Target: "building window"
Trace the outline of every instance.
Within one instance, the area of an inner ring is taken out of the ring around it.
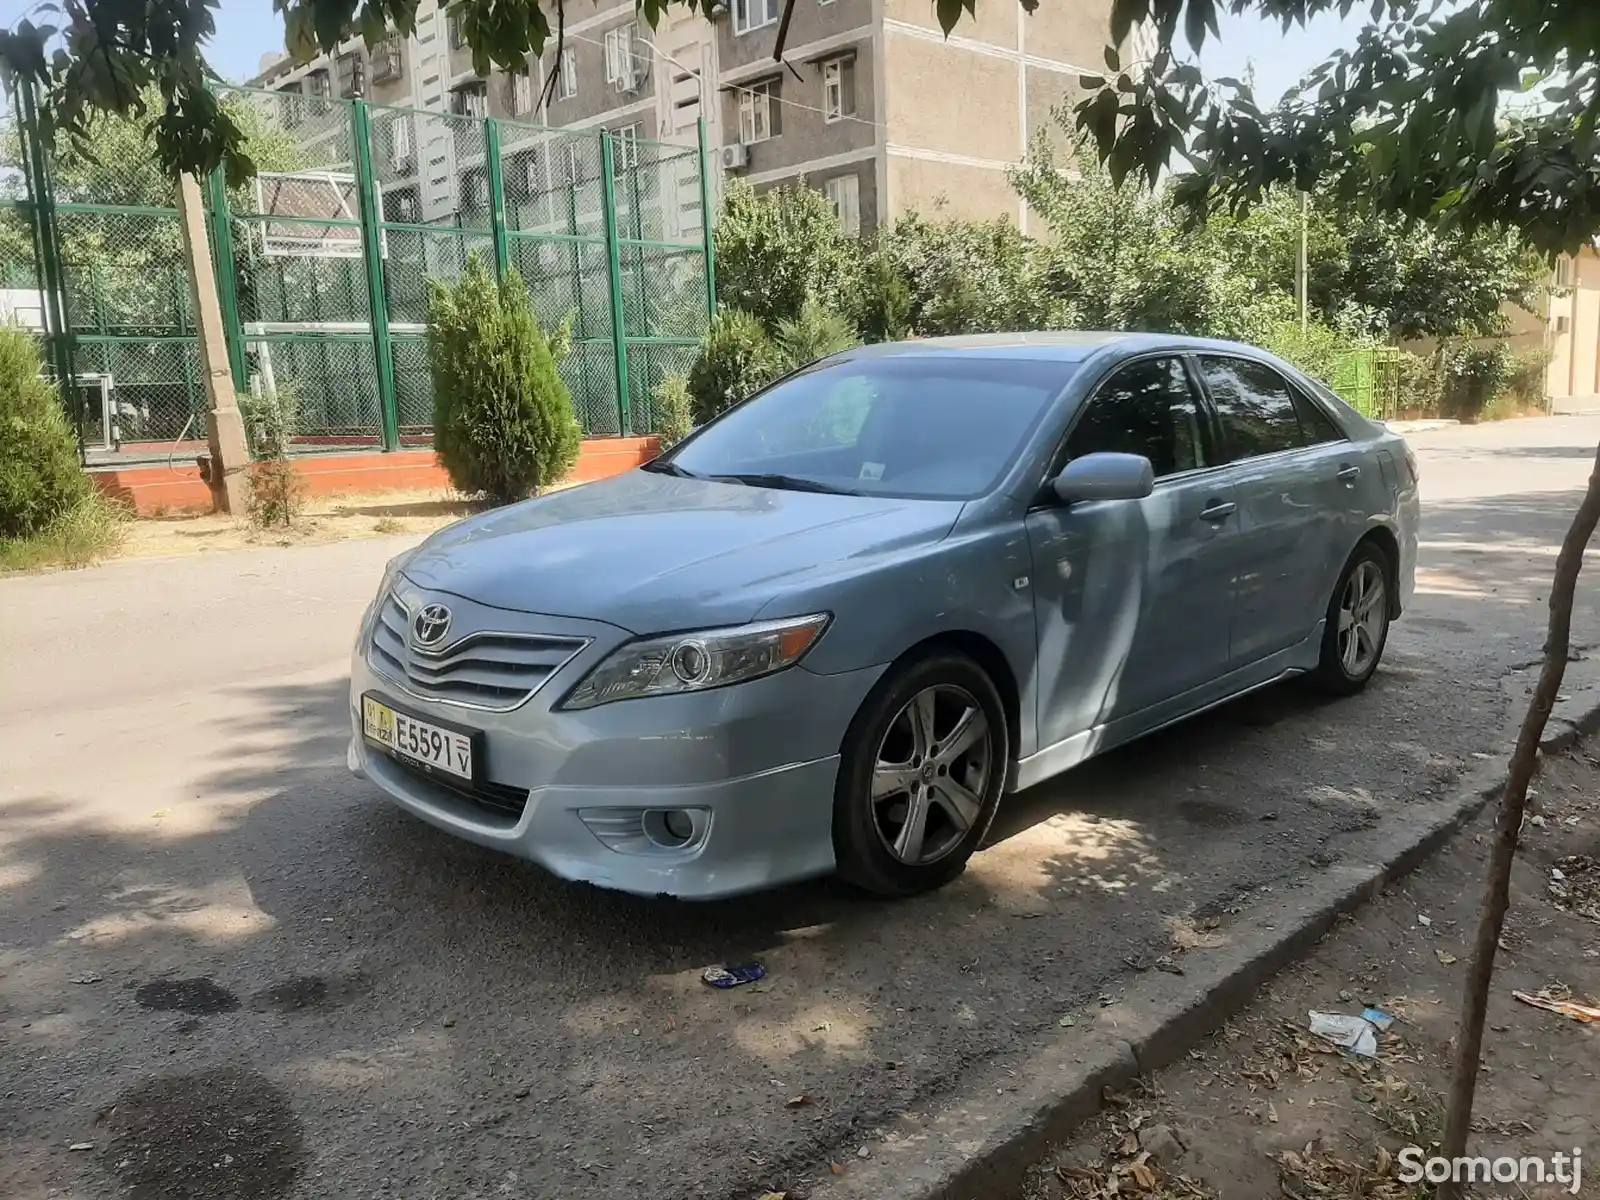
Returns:
[[[308,73],[304,79],[304,90],[307,95],[321,99],[328,99],[331,95],[331,86],[329,74],[326,70],[319,69]]]
[[[396,114],[389,124],[390,153],[391,163],[396,170],[400,170],[408,166],[412,155],[412,139],[411,118],[409,114]]]
[[[534,90],[531,72],[526,66],[512,72],[510,91],[512,116],[526,116],[534,111]]]
[[[780,0],[733,0],[735,29],[737,34],[743,34],[776,23],[780,18],[782,7]]]
[[[389,37],[378,43],[372,50],[371,64],[373,81],[377,83],[399,80],[403,74],[403,45],[398,37]]]
[[[637,36],[632,24],[607,31],[604,41],[606,82],[613,85],[618,92],[633,91],[639,84],[641,74],[636,56]]]
[[[584,168],[583,142],[575,139],[567,142],[565,149],[568,177],[568,183],[575,184],[582,182],[584,178]]]
[[[822,192],[838,216],[842,230],[849,236],[859,236],[860,229],[859,175],[850,174],[829,179],[823,183]]]
[[[487,85],[481,81],[475,81],[451,90],[451,112],[457,116],[477,118],[483,118],[488,116]]]
[[[1559,288],[1564,288],[1571,285],[1571,259],[1564,254],[1555,259],[1553,285]]]
[[[779,96],[779,81],[774,79],[739,89],[739,119],[740,141],[748,145],[781,135],[781,106]]]
[[[454,50],[463,48],[464,42],[462,17],[458,14],[452,13],[447,16],[447,35],[449,48]]]
[[[336,66],[340,95],[345,98],[358,98],[364,94],[365,76],[365,69],[360,53],[350,52],[340,55],[336,60]]]
[[[854,115],[856,110],[855,99],[855,66],[854,55],[826,61],[823,65],[823,105],[826,121],[832,123]]]
[[[578,77],[575,50],[569,47],[562,50],[555,68],[557,77],[552,97],[558,101],[574,98],[578,93]]]
[[[612,131],[613,145],[613,169],[617,172],[638,167],[638,145],[641,128],[641,124],[636,122]]]

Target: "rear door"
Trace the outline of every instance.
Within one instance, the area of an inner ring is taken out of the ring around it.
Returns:
[[[1217,416],[1223,455],[1230,464],[1239,507],[1239,563],[1230,640],[1230,665],[1237,669],[1304,641],[1324,614],[1336,574],[1365,525],[1362,478],[1370,465],[1319,403],[1296,388],[1276,369],[1258,360],[1219,354],[1200,354],[1195,358]]]
[[[1226,550],[1238,532],[1231,487],[1215,465],[1208,424],[1180,353],[1139,358],[1116,369],[1085,404],[1054,458],[1050,479],[1072,459],[1100,450],[1133,453],[1149,457],[1157,477],[1153,494],[1145,499],[1058,505],[1043,501],[1028,514],[1027,527],[1034,567],[1032,582],[1038,640],[1039,745],[1043,748],[1206,683],[1227,669],[1233,560]]]

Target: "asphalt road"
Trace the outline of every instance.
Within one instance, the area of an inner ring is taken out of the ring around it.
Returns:
[[[979,1060],[1027,1064],[1028,1047],[1067,1011],[1112,994],[1197,922],[1248,920],[1253,905],[1338,861],[1344,846],[1418,796],[1443,788],[1506,727],[1509,672],[1538,658],[1546,580],[1600,438],[1600,418],[1562,418],[1418,434],[1426,509],[1418,600],[1392,635],[1386,667],[1363,697],[1323,704],[1287,688],[1257,695],[1018,796],[962,880],[939,894],[900,904],[868,901],[826,882],[707,907],[643,901],[576,886],[447,838],[394,809],[344,771],[344,670],[352,629],[398,539],[141,561],[0,583],[0,1195],[8,1197],[405,1197],[748,1197],[852,1157],[889,1116],[924,1105]],[[752,958],[768,966],[767,982],[725,994],[698,983],[704,965]],[[1600,644],[1597,588],[1584,585],[1574,638]]]

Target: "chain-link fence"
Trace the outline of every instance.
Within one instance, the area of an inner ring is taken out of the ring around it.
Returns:
[[[651,433],[654,390],[665,375],[687,369],[714,305],[703,145],[682,146],[310,95],[223,88],[219,98],[243,129],[258,175],[243,187],[228,188],[218,175],[205,182],[214,265],[235,386],[295,391],[301,409],[298,449],[424,446],[431,442],[433,405],[425,326],[432,287],[457,281],[474,254],[501,276],[519,274],[546,329],[570,326],[572,348],[559,365],[586,436]],[[53,370],[64,375],[87,451],[108,453],[205,437],[205,402],[176,193],[146,151],[84,154],[62,142],[46,156],[28,112],[6,111],[0,163],[0,293],[8,310],[29,311],[51,342]]]

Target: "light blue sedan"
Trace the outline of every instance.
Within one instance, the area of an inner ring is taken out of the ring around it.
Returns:
[[[461,521],[392,563],[362,624],[352,662],[350,766],[404,808],[449,833],[538,862],[560,876],[643,894],[720,898],[832,872],[876,893],[908,895],[951,881],[982,841],[1003,798],[1115,746],[1267,684],[1302,675],[1331,692],[1356,693],[1371,679],[1413,585],[1418,517],[1417,464],[1404,442],[1280,360],[1250,346],[1165,336],[1067,333],[930,340],[861,348],[813,364],[752,397],[637,471]]]

